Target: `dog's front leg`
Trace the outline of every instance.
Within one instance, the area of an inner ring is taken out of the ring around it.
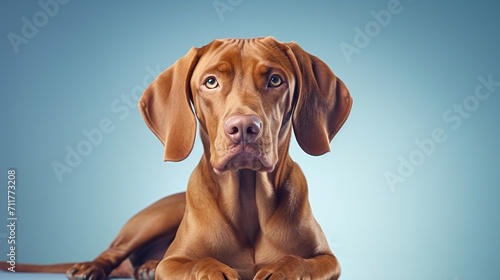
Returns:
[[[237,271],[213,258],[208,257],[195,261],[190,261],[185,259],[173,258],[165,259],[158,264],[156,271],[156,280],[160,280],[173,279],[173,280],[182,279],[199,280],[197,279],[220,280],[234,280],[241,279]]]
[[[293,255],[286,256],[276,262],[266,266],[260,270],[259,270],[254,279],[256,280],[273,279],[313,279],[336,280],[340,277],[340,266],[335,256],[326,254],[313,257],[315,258],[306,259]]]

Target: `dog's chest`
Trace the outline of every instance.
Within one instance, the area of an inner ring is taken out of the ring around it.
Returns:
[[[261,231],[259,231],[255,244],[251,245],[244,245],[233,251],[229,254],[225,255],[223,262],[237,270],[242,279],[252,279],[259,270],[266,266],[276,262],[287,255],[288,255],[292,252],[286,252],[281,249],[282,244],[287,243],[285,247],[291,247],[300,248],[299,244],[296,244],[295,240],[282,240],[274,239],[269,236],[263,236]],[[290,246],[291,244],[295,244],[295,246]]]
[[[241,230],[241,235],[245,237],[245,243],[252,245],[255,243],[260,231],[259,216],[257,204],[256,205],[255,191],[251,189],[247,190],[240,190],[240,198],[244,199],[240,199],[239,220],[239,226]]]

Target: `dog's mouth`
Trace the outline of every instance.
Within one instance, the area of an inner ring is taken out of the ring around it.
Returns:
[[[274,170],[275,164],[271,162],[270,158],[267,153],[263,153],[258,149],[252,146],[248,145],[237,145],[230,148],[220,159],[217,164],[213,164],[213,168],[216,174],[220,174],[225,171],[235,171],[243,169],[247,169],[255,171],[264,172],[270,172]]]

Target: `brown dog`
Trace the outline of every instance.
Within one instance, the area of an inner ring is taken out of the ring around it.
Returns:
[[[139,107],[148,126],[165,146],[164,159],[170,161],[181,161],[190,154],[195,138],[197,116],[204,152],[198,165],[190,177],[187,192],[164,198],[137,214],[125,225],[109,248],[92,262],[76,264],[67,271],[68,279],[104,279],[108,276],[135,277],[139,279],[339,279],[340,267],[312,213],[309,203],[306,180],[298,165],[290,158],[288,151],[293,127],[297,141],[303,150],[312,155],[320,155],[329,151],[329,143],[346,120],[351,108],[352,100],[346,87],[321,60],[307,53],[294,43],[282,43],[268,38],[216,40],[201,48],[193,48],[172,66],[159,75],[146,91],[140,101]],[[56,271],[69,266],[44,267],[50,271]]]

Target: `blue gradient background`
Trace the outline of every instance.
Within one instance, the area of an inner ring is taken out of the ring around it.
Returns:
[[[7,169],[17,169],[17,254],[19,262],[38,263],[89,261],[107,247],[120,228],[132,215],[163,196],[184,190],[190,173],[203,153],[198,140],[190,157],[181,163],[163,163],[161,144],[145,125],[134,103],[127,116],[111,110],[113,102],[123,106],[122,96],[128,96],[150,74],[146,67],[163,70],[185,54],[191,46],[202,46],[215,38],[272,36],[281,41],[294,41],[327,63],[349,88],[355,102],[350,118],[332,143],[332,152],[321,157],[309,157],[294,143],[290,151],[308,179],[313,210],[342,266],[342,279],[494,279],[498,276],[500,221],[499,118],[500,86],[456,129],[443,119],[443,113],[473,94],[481,76],[500,81],[499,3],[494,1],[401,1],[402,10],[348,62],[340,47],[343,42],[354,45],[355,27],[362,29],[374,19],[370,12],[385,9],[390,1],[243,1],[219,18],[211,1],[73,1],[61,6],[59,12],[15,53],[7,37],[9,31],[20,35],[24,16],[30,20],[41,8],[36,1],[0,1],[0,35],[1,77],[0,81],[1,167],[3,189],[0,193],[0,225],[6,223]],[[75,148],[85,137],[81,131],[95,129],[104,118],[111,119],[114,128],[71,173],[65,173],[60,183],[50,164],[55,161],[65,163],[66,145]],[[391,189],[384,176],[387,171],[397,174],[401,156],[407,158],[418,148],[414,141],[429,138],[436,127],[442,129],[447,137],[405,181]],[[7,226],[0,226],[0,258],[5,260],[7,252]],[[4,276],[20,279],[23,275],[0,273]]]

